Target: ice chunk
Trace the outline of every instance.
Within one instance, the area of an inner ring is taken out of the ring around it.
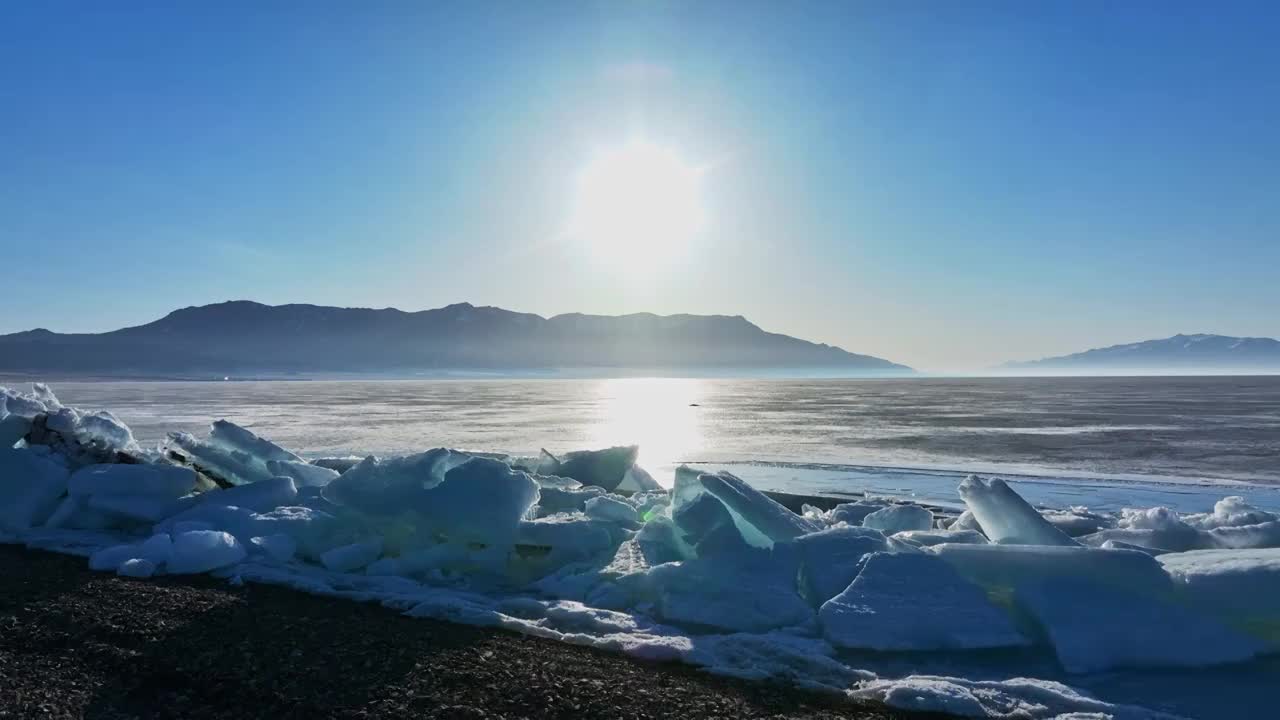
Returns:
[[[661,485],[646,471],[638,465],[633,465],[624,475],[614,491],[622,493],[636,493],[664,491]]]
[[[166,533],[158,533],[137,546],[137,551],[134,557],[144,559],[158,566],[164,565],[170,561],[173,551],[173,543],[170,535]]]
[[[425,490],[415,510],[428,527],[454,542],[475,542],[492,545],[510,544],[521,520],[538,499],[538,486],[523,472],[517,471],[500,461],[484,458],[473,458],[448,470],[442,482]]]
[[[257,512],[268,512],[278,507],[291,505],[296,499],[298,492],[293,480],[288,477],[274,477],[225,489],[214,490],[204,493],[200,497],[202,503],[232,506],[248,509]]]
[[[1041,510],[1041,515],[1049,522],[1069,537],[1076,538],[1116,526],[1116,521],[1108,516],[1090,512],[1086,507],[1075,506],[1065,510]]]
[[[727,507],[712,495],[704,493],[675,507],[672,514],[673,536],[678,542],[677,548],[685,558],[707,557],[723,553],[737,553],[749,546]]]
[[[247,429],[225,420],[218,420],[211,425],[210,441],[230,450],[243,453],[256,462],[266,463],[267,461],[304,462],[300,457],[257,435]]]
[[[991,603],[981,589],[964,579],[944,561],[932,555],[873,553],[866,558],[856,579],[842,592],[821,606],[819,614],[824,636],[832,643],[842,647],[890,651],[949,650],[1004,647],[1030,644],[1015,628],[1006,614]]]
[[[1174,589],[1169,577],[1153,556],[1135,551],[1082,547],[1003,545],[965,545],[948,544],[932,547],[930,551],[947,561],[964,577],[990,590],[1002,593],[1027,584],[1057,579],[1078,579],[1116,588],[1126,589],[1145,597],[1170,595]]]
[[[144,495],[118,495],[112,494],[96,495],[87,497],[87,507],[92,510],[131,521],[150,524],[158,522],[185,509],[194,503],[195,499],[186,500]]]
[[[81,468],[72,474],[69,481],[69,490],[72,495],[82,496],[110,494],[132,496],[148,496],[161,499],[175,499],[191,492],[196,486],[196,473],[188,468],[154,464],[96,464]]]
[[[949,524],[946,527],[951,530],[971,530],[979,532],[983,532],[982,528],[971,510],[966,509]]]
[[[136,578],[148,578],[154,575],[157,570],[156,564],[148,560],[140,558],[134,558],[125,561],[118,566],[117,572],[120,576]]]
[[[585,504],[585,512],[588,517],[598,520],[618,523],[630,526],[636,524],[637,516],[635,508],[625,502],[609,496],[599,496],[587,500]]]
[[[213,423],[208,441],[198,439],[188,433],[170,433],[167,449],[189,459],[196,467],[235,485],[251,483],[271,478],[276,475],[266,464],[271,461],[306,464],[303,459],[246,429],[224,420]]]
[[[306,462],[290,461],[268,460],[266,464],[269,472],[276,476],[283,476],[292,478],[298,487],[323,487],[340,475],[337,471]]]
[[[677,468],[672,510],[679,511],[682,506],[696,500],[701,494],[709,494],[721,502],[730,512],[735,524],[745,540],[756,547],[767,548],[778,542],[789,541],[801,535],[822,529],[821,525],[797,515],[735,476],[726,472],[715,474],[700,473],[688,467]]]
[[[54,412],[61,406],[49,407],[34,393],[30,394],[4,387],[0,387],[0,405],[7,414],[19,416],[28,420],[32,420],[38,415]]]
[[[1079,579],[1052,579],[1018,587],[1014,601],[1038,621],[1047,634],[1064,669],[1074,673],[1096,672],[1121,667],[1177,666],[1194,667],[1241,661],[1252,658],[1260,648],[1259,643],[1228,628],[1212,618],[1157,599],[1142,597]]]
[[[887,535],[914,530],[930,530],[933,526],[933,515],[931,511],[918,505],[906,504],[888,506],[867,515],[863,520],[862,526],[882,531]]]
[[[5,414],[0,407],[0,449],[9,449],[25,437],[31,428],[31,421],[17,414]],[[1,402],[4,396],[0,396]]]
[[[130,543],[106,547],[93,553],[89,557],[89,566],[91,570],[100,571],[115,570],[124,562],[137,557],[139,549],[137,544]]]
[[[984,480],[972,474],[959,485],[959,493],[981,526],[985,535],[994,543],[1005,544],[1059,546],[1068,546],[1077,544],[1046,520],[1000,479]]]
[[[606,494],[604,490],[598,487],[564,488],[550,487],[541,484],[542,479],[548,476],[538,476],[534,479],[540,483],[540,495],[537,507],[539,515],[543,516],[567,512],[585,512],[587,502],[591,499]]]
[[[244,548],[231,534],[220,531],[192,531],[179,534],[173,537],[172,553],[166,569],[171,574],[197,574],[236,564],[242,561],[247,554]]]
[[[311,463],[317,466],[332,470],[340,474],[345,472],[361,462],[364,458],[357,456],[345,456],[343,457],[325,457],[312,460]]]
[[[828,515],[829,521],[833,524],[842,522],[854,526],[860,526],[866,516],[886,507],[887,503],[879,501],[858,500],[850,503],[842,503],[833,508]]]
[[[958,544],[987,544],[987,538],[979,532],[972,530],[916,530],[897,533],[893,535],[893,539],[919,547],[928,547],[947,543]]]
[[[1116,541],[1162,551],[1181,551],[1211,547],[1214,542],[1209,534],[1183,522],[1174,511],[1164,507],[1156,507],[1144,509],[1123,508],[1117,528],[1103,530],[1080,538],[1080,542],[1093,546],[1100,546],[1107,541]]]
[[[1162,555],[1156,559],[1170,574],[1193,606],[1211,613],[1235,627],[1265,642],[1273,649],[1280,649],[1280,576],[1280,548],[1243,550],[1204,550]]]
[[[902,679],[878,679],[861,683],[849,693],[854,698],[879,702],[904,710],[945,713],[957,716],[985,718],[1076,720],[1177,720],[1173,717],[1132,706],[1112,704],[1096,699],[1058,682],[1032,678],[1013,678],[1005,680],[982,680],[922,675],[913,675]]]
[[[543,449],[537,472],[542,475],[552,475],[576,480],[585,485],[597,486],[609,491],[616,490],[635,463],[639,448],[633,445],[607,448],[602,450],[569,452],[558,458]]]
[[[704,558],[663,564],[648,570],[647,580],[655,595],[655,613],[665,621],[737,631],[759,631],[801,625],[812,620],[813,610],[796,592],[795,581],[799,561],[792,546],[779,544],[771,550],[748,547],[739,555]]]
[[[360,526],[349,522],[340,522],[333,514],[307,507],[282,506],[268,512],[249,516],[242,532],[250,537],[284,535],[295,541],[299,554],[318,559],[321,553],[334,547],[356,541],[366,532]]]
[[[795,541],[801,562],[799,577],[800,592],[815,609],[823,603],[845,590],[857,575],[863,558],[873,552],[885,552],[895,548],[880,531],[861,527],[839,526],[802,536]]]
[[[297,551],[297,542],[290,536],[286,534],[275,534],[266,536],[256,536],[251,539],[251,544],[271,558],[279,562],[287,562],[293,559]]]
[[[0,528],[11,530],[23,530],[43,524],[56,510],[67,488],[68,470],[54,459],[26,449],[2,448],[0,452]]]
[[[467,454],[441,448],[421,453],[385,460],[370,456],[325,486],[321,493],[324,498],[338,505],[350,507],[374,515],[397,515],[421,505],[423,491],[440,484],[449,470],[470,460]]]
[[[545,575],[569,563],[588,560],[603,562],[622,540],[610,532],[612,524],[593,520],[579,514],[563,514],[520,523],[515,540],[517,566],[511,569],[517,579],[525,581]]]
[[[1269,548],[1280,547],[1280,521],[1271,521],[1250,525],[1225,525],[1214,528],[1208,531],[1214,545],[1221,548],[1242,549]]]
[[[538,487],[528,475],[500,461],[442,449],[385,462],[371,457],[327,485],[322,492],[324,498],[340,506],[347,506],[375,516],[400,516],[411,512],[419,529],[431,531],[453,542],[476,542],[484,544],[510,544],[519,522],[538,498]]]
[[[1240,496],[1230,496],[1216,502],[1212,513],[1187,515],[1184,520],[1187,524],[1205,530],[1230,527],[1251,526],[1280,520],[1280,515],[1261,510],[1251,505]]]
[[[381,537],[361,542],[342,546],[323,553],[320,558],[322,563],[327,569],[337,572],[348,572],[362,568],[374,562],[381,556],[384,546],[384,541]]]

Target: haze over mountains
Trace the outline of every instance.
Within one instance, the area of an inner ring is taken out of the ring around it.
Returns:
[[[571,369],[610,371],[659,370],[715,373],[748,370],[819,370],[850,375],[911,374],[912,369],[878,358],[765,331],[740,316],[654,315],[645,313],[620,316],[569,314],[548,317],[462,303],[422,312],[299,305],[269,306],[247,300],[180,309],[148,324],[98,334],[62,334],[40,329],[0,336],[0,371],[141,377],[150,376],[197,377],[303,375],[352,373],[402,375],[450,371],[509,371]]]
[[[1250,338],[1205,334],[1178,335],[1172,337],[1093,349],[1078,353],[1031,361],[1006,363],[1002,368],[1007,369],[1040,371],[1087,372],[1193,371],[1200,372],[1280,372],[1280,341],[1268,338]]]

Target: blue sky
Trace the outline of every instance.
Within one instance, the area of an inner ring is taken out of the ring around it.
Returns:
[[[0,12],[0,246],[7,296],[0,333],[42,326],[61,331],[96,331],[149,321],[176,307],[232,299],[422,309],[465,300],[539,313],[648,311],[743,314],[763,327],[934,370],[966,368],[1184,332],[1280,336],[1280,45],[1273,36],[1280,14],[1274,3],[1078,2],[746,2],[456,3],[437,2],[7,3]],[[638,136],[702,166],[706,225],[675,260],[638,268],[607,262],[562,235],[573,206],[574,178],[595,152]]]

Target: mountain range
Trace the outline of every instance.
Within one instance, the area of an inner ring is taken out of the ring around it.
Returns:
[[[1179,334],[1172,337],[1093,349],[1078,353],[1031,361],[1006,363],[1002,368],[1022,370],[1088,372],[1157,371],[1161,370],[1218,372],[1280,371],[1280,341],[1269,338],[1234,337],[1210,334]]]
[[[604,316],[573,313],[549,317],[463,303],[417,312],[388,309],[341,308],[298,304],[271,306],[247,300],[179,309],[152,323],[97,334],[64,334],[38,329],[0,336],[0,372],[80,374],[131,377],[225,377],[348,374],[406,375],[454,371],[525,371],[578,369],[602,372],[649,370],[713,372],[780,369],[820,370],[852,375],[911,374],[911,368],[874,357],[765,331],[740,316],[639,314]]]

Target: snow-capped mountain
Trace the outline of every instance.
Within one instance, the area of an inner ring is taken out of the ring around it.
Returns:
[[[1280,341],[1269,338],[1237,337],[1209,334],[1179,334],[1168,338],[1104,347],[1073,354],[1031,361],[1007,363],[1004,367],[1021,369],[1086,371],[1131,370],[1158,370],[1162,369],[1220,371],[1280,371]]]

